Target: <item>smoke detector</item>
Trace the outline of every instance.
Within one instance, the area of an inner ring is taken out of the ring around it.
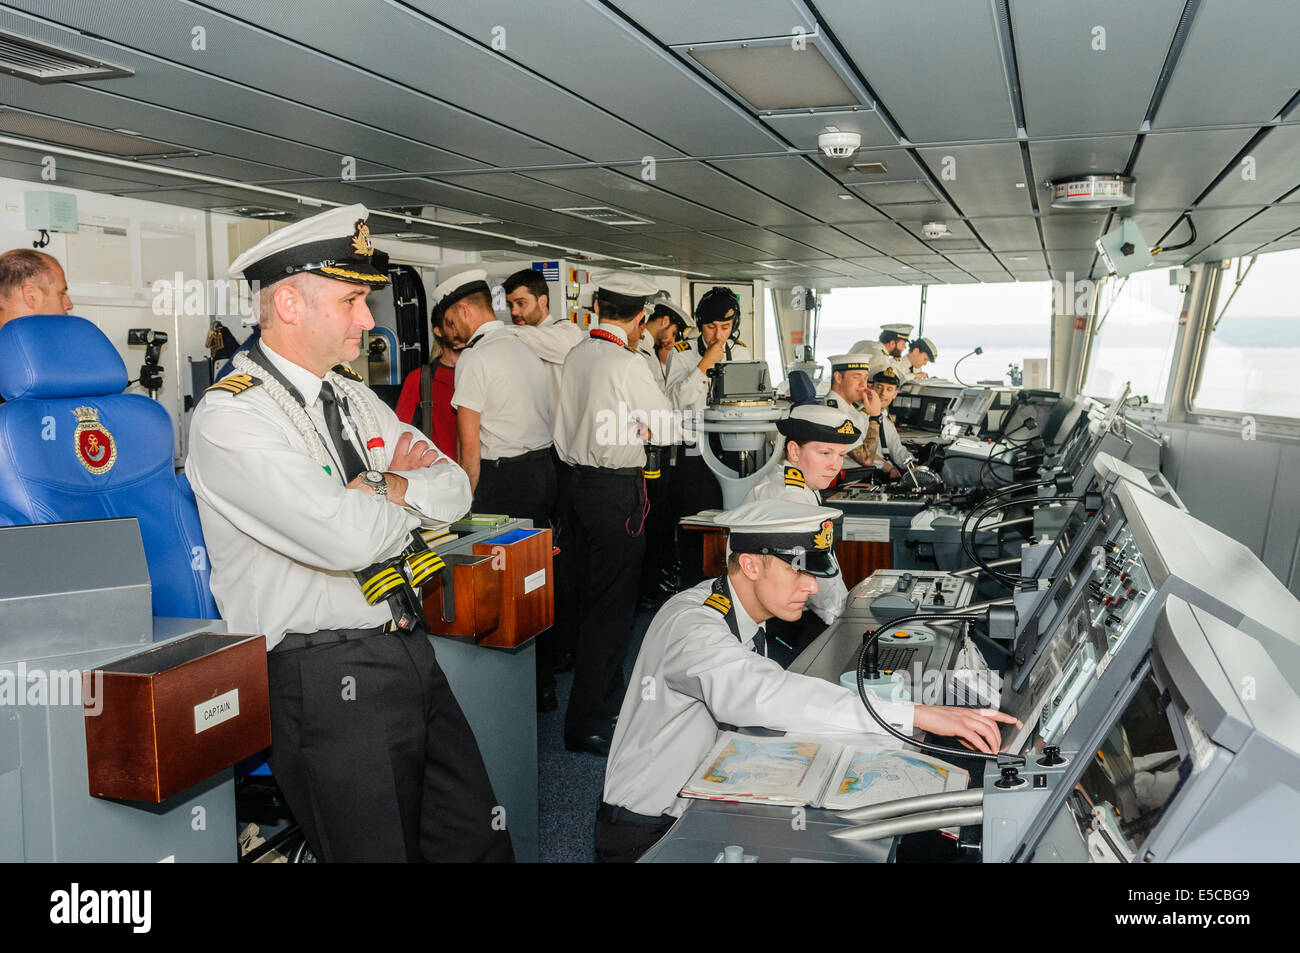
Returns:
[[[848,158],[856,152],[861,142],[861,134],[850,132],[829,132],[818,135],[818,145],[821,151],[827,158],[838,159]]]
[[[943,238],[949,236],[951,233],[949,226],[942,222],[927,222],[922,224],[922,234],[925,240],[931,241]]]

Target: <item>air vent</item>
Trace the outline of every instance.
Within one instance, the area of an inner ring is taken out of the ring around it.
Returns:
[[[651,221],[610,207],[596,206],[594,207],[576,207],[551,209],[555,212],[568,215],[578,218],[609,225],[626,226],[655,224]]]
[[[867,175],[874,175],[885,174],[887,170],[886,164],[882,162],[864,162],[852,165],[851,169],[856,172]]]
[[[0,132],[19,137],[122,157],[155,157],[195,154],[190,150],[182,150],[156,142],[93,127],[37,115],[0,109]]]
[[[208,210],[212,212],[264,220],[286,220],[295,217],[293,212],[261,206],[248,205],[240,206],[214,207]]]
[[[0,71],[40,84],[119,78],[133,75],[133,71],[6,31],[0,31]]]
[[[794,110],[840,109],[873,105],[863,92],[855,89],[838,62],[831,62],[822,46],[822,37],[810,33],[795,43],[788,37],[689,45],[683,52],[757,111],[767,113]]]

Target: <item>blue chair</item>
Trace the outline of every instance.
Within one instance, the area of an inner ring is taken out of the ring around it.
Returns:
[[[135,517],[139,524],[152,586],[154,616],[211,619],[220,618],[209,588],[209,563],[192,491],[174,473],[174,431],[170,417],[159,403],[142,395],[122,393],[129,381],[125,365],[111,342],[94,324],[80,317],[39,315],[15,319],[0,327],[0,454],[0,513],[15,521],[39,523]]]

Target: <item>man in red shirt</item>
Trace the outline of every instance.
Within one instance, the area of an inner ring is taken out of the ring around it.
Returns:
[[[433,334],[429,364],[408,374],[403,383],[396,410],[397,416],[402,422],[412,424],[430,436],[438,449],[457,462],[457,426],[456,413],[451,403],[454,386],[454,369],[464,344],[460,341],[458,346],[447,337],[441,314],[435,310],[430,320]],[[428,379],[429,386],[427,394],[422,397],[423,379]],[[427,409],[421,406],[424,401],[429,401]]]

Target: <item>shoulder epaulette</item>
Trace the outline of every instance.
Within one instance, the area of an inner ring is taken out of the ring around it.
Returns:
[[[801,470],[795,467],[790,466],[786,466],[784,470],[784,480],[786,486],[793,486],[802,488],[806,488],[805,478]]]
[[[680,352],[689,350],[691,346],[689,342],[685,341],[679,341],[674,346],[676,351]]]
[[[825,402],[826,406],[834,408],[838,407],[837,402],[832,398],[828,398]]]
[[[711,593],[706,599],[703,604],[717,611],[721,615],[726,616],[731,609],[732,604],[730,598],[719,593]]]
[[[357,382],[363,382],[362,376],[353,370],[349,365],[341,363],[331,368],[334,372],[344,377]]]
[[[252,388],[258,386],[262,383],[261,379],[247,374],[237,373],[225,377],[208,387],[204,393],[218,390],[225,391],[237,396]]]

